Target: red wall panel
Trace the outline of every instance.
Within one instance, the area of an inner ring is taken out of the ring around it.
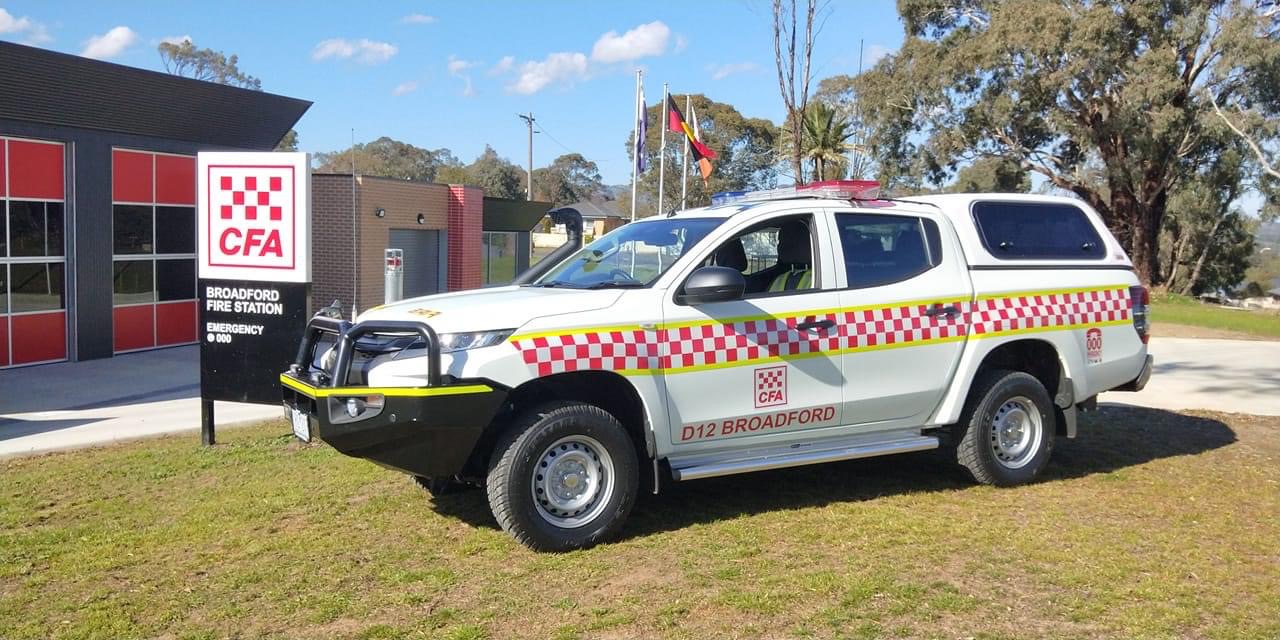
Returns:
[[[191,157],[162,155],[155,155],[156,202],[168,204],[179,204],[195,206],[196,202],[196,190],[195,159]]]
[[[67,358],[66,341],[66,315],[64,310],[55,312],[12,316],[13,350],[13,365],[63,359]]]
[[[4,315],[0,315],[0,366],[5,366],[10,365],[8,351],[8,317]]]
[[[117,150],[112,151],[112,197],[115,202],[140,202],[149,203],[153,202],[153,179],[152,154]]]
[[[197,327],[197,301],[164,303],[156,305],[156,324],[157,345],[168,345],[189,343],[196,341]]]
[[[63,145],[14,140],[8,140],[9,192],[13,198],[64,199],[64,178]]]
[[[118,307],[113,309],[113,322],[114,348],[116,352],[137,349],[155,347],[154,330],[154,306],[149,304],[129,307]]]
[[[0,197],[4,197],[6,194],[6,181],[7,183],[5,172],[5,149],[6,141],[0,138]]]
[[[484,283],[481,269],[483,189],[475,187],[449,185],[450,192],[448,206],[448,262],[447,285],[449,291],[479,288]]]

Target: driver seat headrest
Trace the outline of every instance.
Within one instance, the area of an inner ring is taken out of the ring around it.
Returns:
[[[802,265],[810,265],[812,258],[809,226],[803,221],[797,219],[785,222],[779,229],[778,252],[778,260],[779,264]]]

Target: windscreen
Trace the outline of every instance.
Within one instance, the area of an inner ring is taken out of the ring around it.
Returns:
[[[554,268],[531,286],[582,288],[627,288],[648,286],[655,281],[681,257],[709,233],[723,222],[724,218],[684,218],[673,217],[641,221],[625,225],[597,239]]]

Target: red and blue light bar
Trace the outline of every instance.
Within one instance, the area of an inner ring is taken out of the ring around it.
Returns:
[[[873,180],[828,180],[797,186],[791,186],[765,190],[721,192],[713,195],[711,199],[712,206],[727,204],[805,198],[848,200],[876,200],[880,195],[880,184]]]

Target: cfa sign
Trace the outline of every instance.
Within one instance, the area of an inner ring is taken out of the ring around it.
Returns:
[[[309,167],[306,153],[248,152],[203,152],[198,154],[198,208],[199,278],[305,283],[310,281]]]

